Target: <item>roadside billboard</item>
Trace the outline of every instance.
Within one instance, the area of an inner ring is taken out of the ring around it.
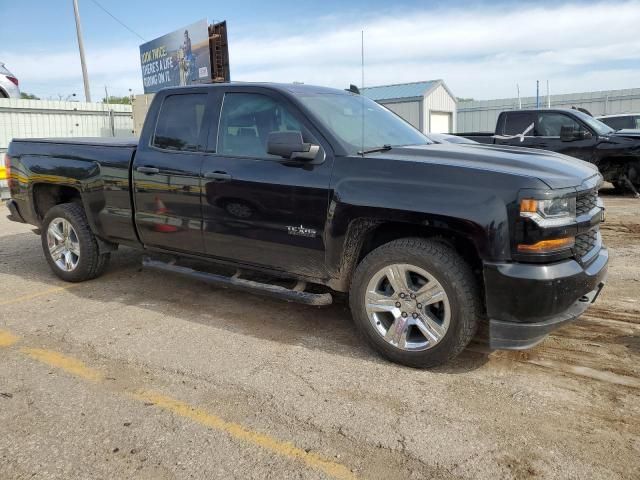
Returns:
[[[140,56],[144,89],[144,93],[154,93],[165,87],[211,82],[211,67],[208,26],[206,18],[195,23],[148,42],[140,46]]]

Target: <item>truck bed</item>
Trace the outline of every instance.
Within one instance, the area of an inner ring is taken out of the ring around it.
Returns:
[[[88,145],[97,146],[122,147],[136,147],[138,143],[138,137],[63,137],[61,138],[43,138],[13,139],[13,142],[28,143],[64,144]]]
[[[82,192],[85,209],[96,233],[102,239],[119,243],[138,243],[133,223],[133,216],[129,175],[131,163],[138,144],[138,138],[88,138],[51,138],[13,139],[8,154],[21,160],[13,163],[21,180],[19,191],[14,192],[13,196],[28,222],[37,224],[39,220],[32,217],[38,213],[30,210],[30,190],[36,192],[41,186],[46,189],[54,185],[61,188],[71,187]]]

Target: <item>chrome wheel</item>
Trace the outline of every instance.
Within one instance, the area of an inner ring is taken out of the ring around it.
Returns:
[[[443,339],[449,327],[451,314],[450,304],[445,290],[435,277],[423,269],[409,264],[392,264],[377,272],[368,283],[366,292],[365,307],[369,320],[377,332],[390,344],[399,349],[409,351],[418,351],[430,349]]]
[[[63,218],[56,218],[51,221],[47,230],[47,243],[50,255],[57,267],[64,271],[71,272],[77,267],[80,259],[80,246],[78,237],[75,230],[69,221]]]

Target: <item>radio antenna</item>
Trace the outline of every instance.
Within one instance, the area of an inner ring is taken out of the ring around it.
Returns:
[[[364,29],[361,32],[361,85],[360,92],[362,104],[361,110],[362,120],[361,150],[363,153],[365,149],[365,110],[364,92],[365,84],[364,61]]]

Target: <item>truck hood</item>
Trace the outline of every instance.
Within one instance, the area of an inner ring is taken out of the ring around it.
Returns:
[[[600,174],[593,164],[564,155],[553,152],[527,148],[476,144],[432,144],[418,146],[396,147],[379,155],[392,159],[430,163],[497,172],[539,179],[551,188],[563,188],[578,187],[586,180]]]

